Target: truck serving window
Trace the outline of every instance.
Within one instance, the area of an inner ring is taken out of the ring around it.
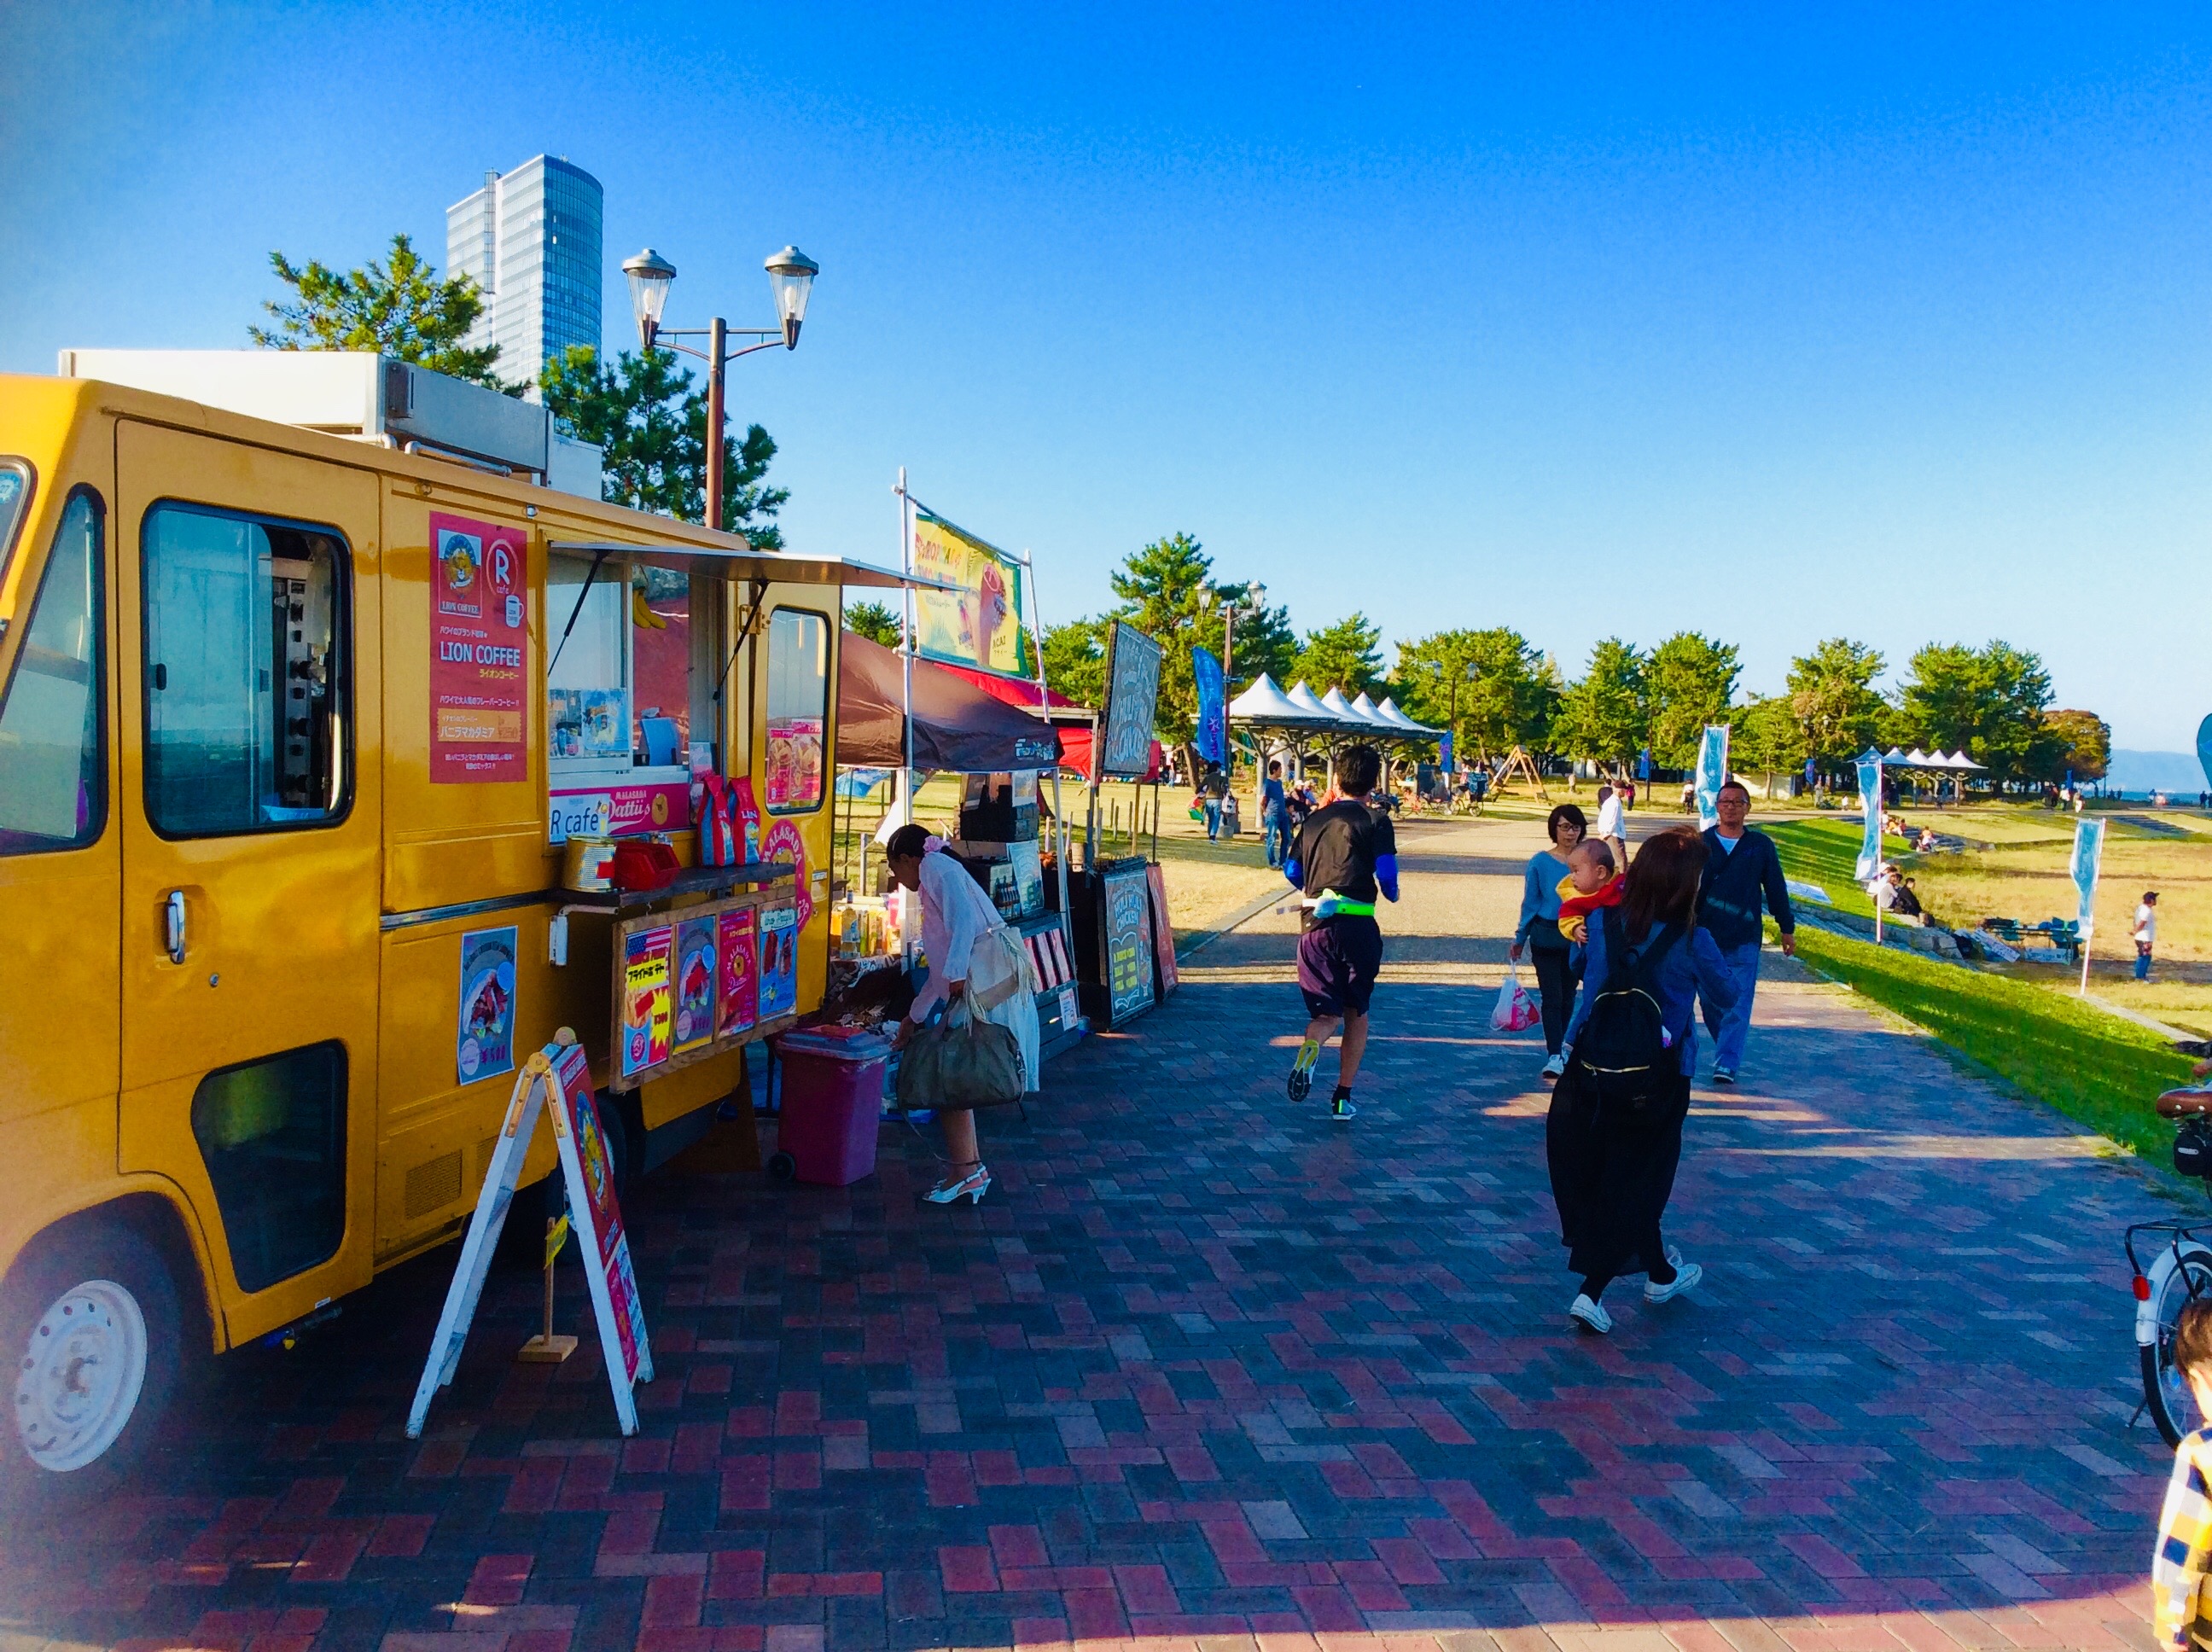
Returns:
[[[29,615],[28,626],[0,704],[0,856],[77,848],[98,840],[106,819],[104,727],[103,513],[97,495],[82,489],[70,498]]]
[[[827,623],[823,616],[802,610],[778,609],[771,616],[768,665],[766,807],[772,813],[808,813],[819,807],[823,799],[828,695]]]
[[[223,835],[325,823],[343,814],[350,793],[349,645],[344,610],[349,567],[347,546],[336,531],[166,503],[147,513],[143,542],[146,805],[149,823],[165,837]]]

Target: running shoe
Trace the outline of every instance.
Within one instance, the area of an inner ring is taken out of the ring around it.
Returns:
[[[1713,1070],[1712,1081],[1715,1084],[1726,1085],[1734,1085],[1736,1081],[1736,1075],[1732,1068],[1717,1066]]]
[[[1649,1303],[1662,1303],[1692,1289],[1701,1281],[1703,1275],[1702,1266],[1693,1262],[1680,1262],[1670,1252],[1670,1261],[1674,1261],[1677,1269],[1675,1279],[1665,1285],[1646,1284],[1644,1290],[1644,1300]]]
[[[1318,1041],[1308,1037],[1301,1045],[1288,1079],[1288,1096],[1292,1102],[1302,1102],[1310,1094],[1313,1070],[1322,1048]]]
[[[1346,1121],[1358,1117],[1358,1108],[1349,1098],[1336,1098],[1332,1102],[1330,1116],[1336,1121]]]
[[[1541,1077],[1547,1080],[1555,1080],[1563,1075],[1565,1065],[1565,1057],[1562,1054],[1553,1054],[1548,1059],[1542,1070]]]
[[[1601,1335],[1609,1333],[1613,1325],[1612,1318],[1601,1303],[1593,1301],[1587,1294],[1578,1293],[1569,1309],[1570,1316],[1588,1331]]]

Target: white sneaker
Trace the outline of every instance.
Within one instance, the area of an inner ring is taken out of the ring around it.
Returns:
[[[1548,1059],[1542,1070],[1542,1077],[1548,1080],[1555,1080],[1563,1075],[1566,1060],[1563,1054],[1554,1054]]]
[[[1671,1282],[1663,1285],[1647,1283],[1643,1291],[1647,1303],[1660,1304],[1694,1288],[1702,1279],[1702,1267],[1699,1264],[1680,1262],[1670,1248],[1669,1260],[1677,1268],[1676,1278]]]
[[[1612,1318],[1601,1304],[1594,1301],[1586,1294],[1578,1293],[1569,1309],[1570,1316],[1591,1332],[1600,1334],[1608,1334],[1613,1326]]]

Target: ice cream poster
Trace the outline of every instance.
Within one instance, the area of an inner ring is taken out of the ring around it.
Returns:
[[[764,1022],[795,1011],[797,992],[797,948],[801,924],[795,905],[779,905],[759,908],[758,1016]]]
[[[756,910],[750,907],[724,910],[717,914],[717,946],[720,978],[716,1025],[717,1036],[750,1030],[758,1018],[757,933]]]
[[[954,588],[916,590],[914,594],[918,653],[925,657],[1004,675],[1025,677],[1033,673],[1028,635],[1023,626],[1023,566],[1018,560],[929,513],[917,510],[912,530],[913,572]]]
[[[680,921],[676,929],[676,981],[672,1050],[679,1052],[710,1043],[714,1037],[719,978],[717,962],[717,926],[714,915]]]
[[[515,991],[518,927],[507,927],[466,932],[461,937],[457,1061],[458,1081],[463,1084],[514,1071],[514,1064]]]
[[[661,926],[630,933],[623,938],[623,983],[620,1060],[623,1077],[631,1077],[665,1062],[670,1053],[672,1023],[672,985],[673,927]]]

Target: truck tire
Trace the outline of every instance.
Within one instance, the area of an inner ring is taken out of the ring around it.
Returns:
[[[0,1504],[16,1508],[38,1500],[98,1495],[131,1468],[155,1435],[176,1394],[187,1357],[179,1293],[164,1258],[145,1238],[119,1223],[84,1227],[31,1253],[0,1291],[0,1376],[9,1418],[0,1431]]]

